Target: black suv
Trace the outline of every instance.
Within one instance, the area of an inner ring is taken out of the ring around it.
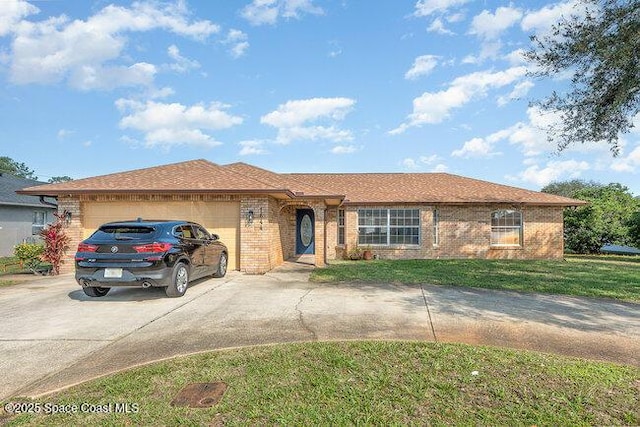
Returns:
[[[103,225],[88,238],[79,244],[75,258],[76,280],[82,287],[86,295],[93,297],[104,297],[112,287],[118,286],[165,287],[167,296],[172,297],[179,297],[185,294],[189,281],[211,275],[222,278],[227,272],[228,250],[215,234],[211,235],[200,224],[184,221],[154,221],[138,219],[134,221],[112,222]]]

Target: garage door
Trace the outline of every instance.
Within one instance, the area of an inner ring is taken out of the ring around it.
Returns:
[[[170,201],[168,202],[86,202],[82,203],[84,239],[101,225],[109,221],[132,220],[138,218],[159,220],[166,219],[186,220],[200,223],[211,233],[218,234],[223,242],[227,245],[229,252],[229,266],[239,270],[239,254],[240,244],[239,240],[240,208],[238,202],[198,202]]]

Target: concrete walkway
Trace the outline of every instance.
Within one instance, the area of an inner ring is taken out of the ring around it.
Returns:
[[[266,275],[252,276],[231,272],[226,278],[201,281],[191,285],[184,297],[175,299],[166,298],[163,289],[114,289],[105,298],[87,298],[70,275],[27,283],[0,289],[0,368],[4,378],[0,386],[0,400],[12,396],[36,396],[136,365],[184,354],[216,349],[285,342],[366,339],[412,340],[482,344],[541,351],[640,366],[640,305],[604,300],[424,285],[362,284],[321,284],[308,282],[311,267],[290,263]]]

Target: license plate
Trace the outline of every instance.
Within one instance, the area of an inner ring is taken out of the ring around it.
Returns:
[[[106,268],[104,272],[104,277],[107,278],[121,278],[122,276],[122,268]]]

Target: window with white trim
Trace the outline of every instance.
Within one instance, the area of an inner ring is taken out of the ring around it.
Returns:
[[[343,209],[338,209],[337,218],[337,244],[340,245],[344,245],[345,243],[345,210]]]
[[[492,246],[522,246],[522,230],[523,228],[522,213],[514,210],[500,210],[492,212],[491,217],[491,240],[490,242]]]
[[[47,215],[46,211],[33,211],[32,231],[32,235],[39,235],[42,230],[44,229],[46,222]]]
[[[375,209],[358,209],[358,245],[420,245],[420,209]]]

